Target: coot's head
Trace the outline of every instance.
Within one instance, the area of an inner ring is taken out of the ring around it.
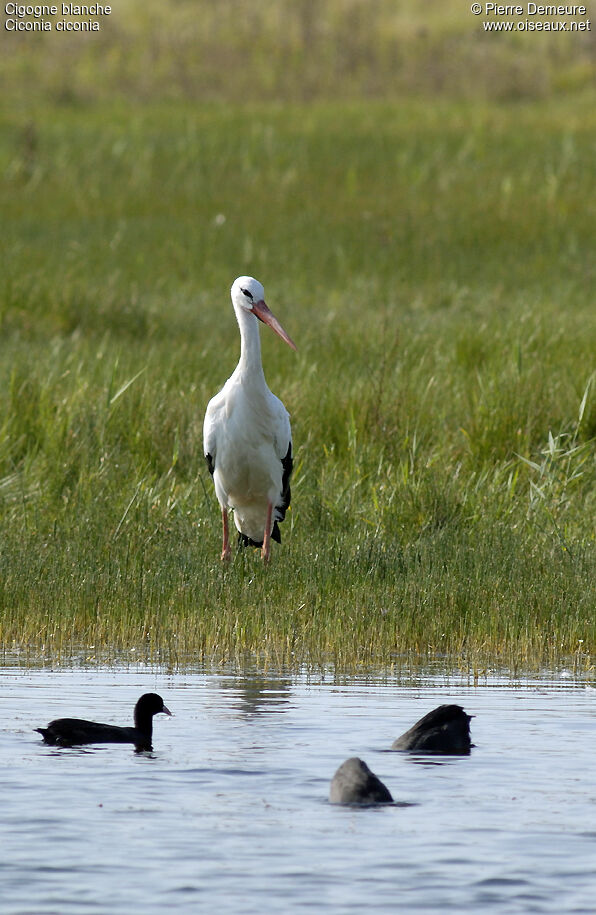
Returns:
[[[145,717],[151,717],[156,714],[163,713],[169,716],[173,715],[165,705],[161,696],[155,693],[146,693],[141,696],[137,702],[135,708],[135,720],[138,716]]]

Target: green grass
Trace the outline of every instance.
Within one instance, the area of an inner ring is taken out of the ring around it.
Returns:
[[[472,15],[469,2],[458,0],[422,3],[417,0],[203,0],[118,0],[111,15],[100,19],[101,29],[98,33],[0,32],[4,100],[25,109],[38,97],[62,107],[121,97],[141,104],[159,99],[219,102],[296,101],[391,98],[418,95],[510,100],[544,98],[594,85],[596,73],[595,22],[590,31],[561,33],[537,32],[486,33],[483,28],[485,18]],[[591,16],[589,5],[586,16],[556,18],[587,20]]]
[[[360,99],[337,90],[312,103],[256,101],[250,105],[163,98],[115,97],[109,79],[126,86],[111,59],[105,64],[109,101],[87,57],[95,79],[94,103],[83,105],[85,79],[74,79],[75,104],[55,95],[52,79],[0,115],[0,191],[3,217],[0,309],[0,641],[4,647],[59,657],[75,650],[130,651],[169,663],[252,656],[273,665],[334,663],[337,669],[390,665],[403,655],[441,656],[466,664],[539,665],[570,657],[588,668],[596,651],[596,333],[594,235],[596,223],[596,110],[594,90],[511,102],[453,97]],[[235,276],[248,271],[264,282],[269,303],[299,346],[295,355],[266,330],[262,334],[267,379],[292,413],[296,455],[293,501],[270,567],[264,570],[257,552],[240,553],[229,568],[220,567],[219,511],[202,455],[202,421],[206,403],[234,369],[239,343],[228,291]]]

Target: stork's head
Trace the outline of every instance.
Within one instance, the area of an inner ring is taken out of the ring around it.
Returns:
[[[236,310],[244,311],[252,314],[261,321],[266,324],[283,340],[296,351],[296,346],[264,301],[264,288],[258,280],[248,276],[241,276],[236,279],[231,288],[231,296],[233,304]]]

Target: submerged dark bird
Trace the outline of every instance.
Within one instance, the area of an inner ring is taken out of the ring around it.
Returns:
[[[53,746],[70,747],[96,743],[129,743],[134,744],[136,751],[152,750],[153,715],[161,713],[168,715],[172,714],[164,704],[160,695],[153,693],[146,693],[139,698],[134,708],[134,727],[124,727],[73,718],[65,718],[54,720],[45,728],[34,729],[41,733],[45,742]]]
[[[438,707],[424,716],[392,744],[391,750],[414,751],[429,753],[463,755],[468,754],[472,746],[469,723],[472,716],[468,715],[461,706],[444,704]]]
[[[331,782],[329,794],[329,802],[336,804],[352,804],[369,805],[385,803],[392,803],[393,799],[388,789],[361,759],[354,757],[347,760],[338,768]]]

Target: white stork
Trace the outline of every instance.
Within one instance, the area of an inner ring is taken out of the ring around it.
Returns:
[[[241,335],[241,354],[237,367],[222,389],[208,404],[204,422],[204,453],[222,512],[223,533],[222,562],[231,559],[228,524],[228,510],[232,508],[241,543],[262,547],[261,555],[265,562],[269,562],[271,538],[281,543],[278,523],[283,520],[290,501],[290,477],[292,469],[292,445],[289,415],[283,404],[268,388],[262,368],[258,319],[266,324],[294,350],[296,346],[265,303],[263,285],[252,277],[240,276],[231,286],[231,296]]]

